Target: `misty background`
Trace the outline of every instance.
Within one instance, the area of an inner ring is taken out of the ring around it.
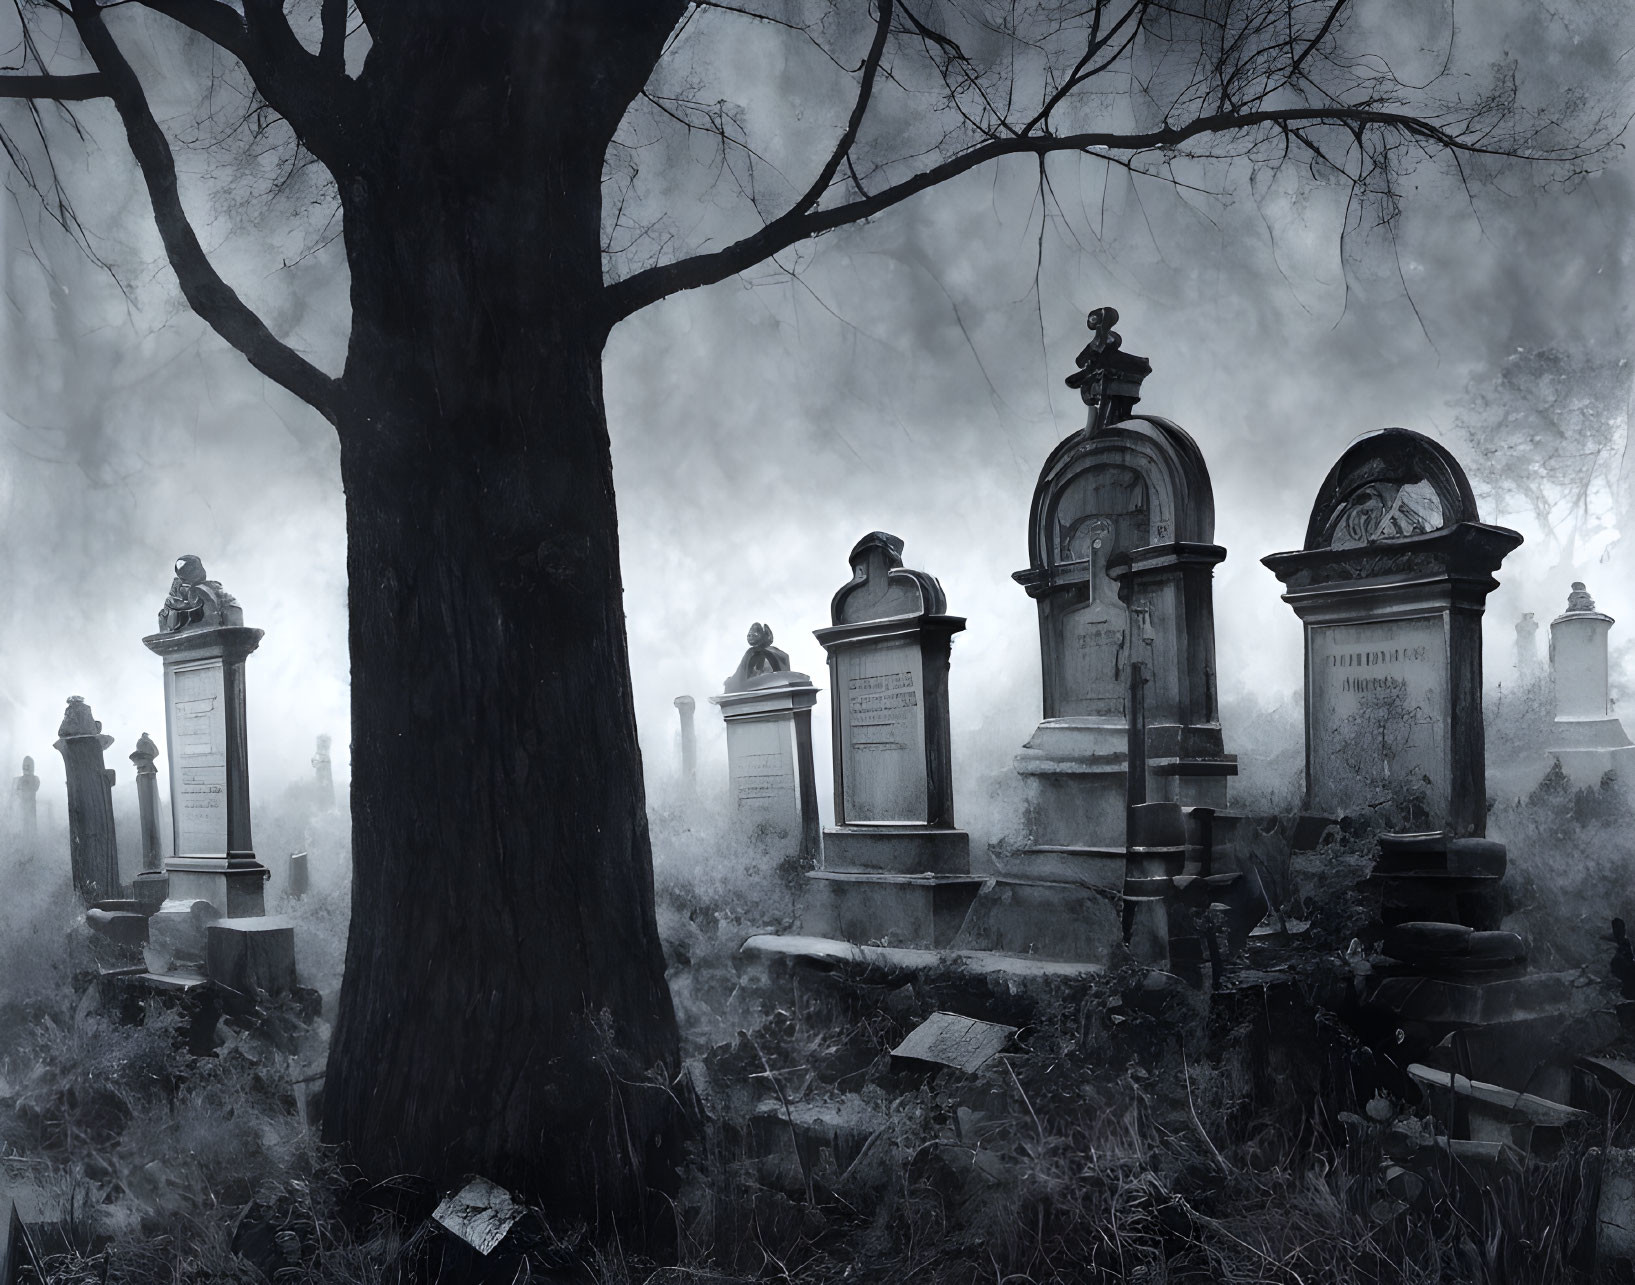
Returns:
[[[1087,158],[1052,159],[1047,191],[1032,160],[989,166],[721,285],[670,298],[620,325],[603,362],[617,483],[631,664],[650,802],[673,801],[679,772],[675,695],[698,699],[700,793],[725,801],[725,742],[711,697],[738,662],[750,622],[767,621],[794,665],[828,689],[819,629],[857,538],[878,528],[903,538],[905,563],[937,575],[969,629],[955,638],[951,683],[957,819],[980,849],[1017,822],[1008,765],[1041,715],[1035,606],[1010,575],[1027,564],[1026,517],[1039,466],[1087,412],[1065,386],[1091,307],[1115,305],[1126,348],[1153,361],[1138,412],[1172,417],[1196,437],[1214,478],[1217,541],[1229,551],[1215,578],[1216,642],[1227,752],[1264,755],[1249,724],[1281,710],[1298,760],[1302,636],[1261,556],[1300,545],[1317,486],[1350,439],[1387,424],[1414,428],[1447,443],[1471,471],[1484,518],[1524,533],[1487,605],[1487,685],[1512,681],[1515,619],[1535,612],[1541,653],[1576,578],[1614,618],[1614,692],[1627,696],[1635,679],[1635,568],[1623,529],[1635,511],[1635,473],[1628,458],[1632,165],[1616,151],[1572,181],[1471,167],[1473,198],[1447,168],[1422,165],[1409,176],[1401,215],[1388,226],[1296,171],[1251,185],[1247,171],[1219,167],[1213,191],[1182,191]],[[349,778],[344,505],[333,433],[314,411],[264,380],[185,308],[159,251],[146,198],[106,104],[75,108],[91,143],[57,150],[54,163],[79,217],[57,221],[15,172],[0,210],[0,533],[7,554],[0,628],[0,745],[13,776],[30,753],[41,777],[42,831],[62,830],[65,784],[53,742],[67,695],[84,695],[110,735],[122,810],[135,806],[128,755],[143,730],[165,742],[160,662],[144,648],[179,554],[196,552],[266,636],[248,666],[250,762],[261,856],[302,840],[262,825],[292,783],[309,780],[315,736],[330,732],[338,789]],[[243,113],[193,120],[198,43],[137,41],[134,51],[178,144],[184,193],[207,250],[270,326],[331,373],[345,361],[346,259],[318,168],[271,147],[232,168],[216,159]],[[1615,78],[1625,53],[1610,8],[1528,43],[1526,72],[1557,88]],[[741,100],[821,101],[824,83],[803,57],[748,43],[716,52]],[[1545,442],[1564,416],[1605,447],[1559,484],[1558,507],[1542,514],[1514,484],[1543,466],[1514,445],[1532,421]],[[1507,59],[1534,19],[1464,32],[1460,49],[1474,67]],[[1532,392],[1526,362],[1552,350],[1596,376]],[[827,693],[814,718],[821,809],[831,821]],[[700,228],[714,218],[707,167],[698,170]]]

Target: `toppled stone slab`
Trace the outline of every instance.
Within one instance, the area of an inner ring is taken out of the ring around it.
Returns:
[[[1546,1015],[1564,1010],[1571,1002],[1573,974],[1541,973],[1486,982],[1468,982],[1417,976],[1386,977],[1376,983],[1368,996],[1368,1004],[1390,1011],[1398,1017],[1423,1022],[1480,1025]]]
[[[433,1220],[485,1257],[498,1247],[527,1211],[502,1188],[482,1177],[474,1177],[458,1191],[444,1198],[433,1213]]]
[[[1084,980],[1104,973],[1104,967],[1095,963],[1055,961],[970,950],[939,951],[913,948],[867,946],[821,937],[762,934],[747,938],[739,953],[753,957],[797,961],[823,968],[875,974],[883,980],[898,978],[905,980],[936,969],[954,967],[975,975],[1001,976],[1014,980]]]
[[[1016,1033],[1016,1028],[938,1010],[912,1031],[891,1053],[894,1059],[941,1065],[973,1074],[980,1071],[1004,1050]]]
[[[1473,1102],[1507,1112],[1531,1125],[1557,1127],[1589,1119],[1587,1112],[1531,1094],[1473,1080],[1459,1074],[1415,1063],[1407,1068],[1409,1076],[1428,1087],[1444,1089]]]

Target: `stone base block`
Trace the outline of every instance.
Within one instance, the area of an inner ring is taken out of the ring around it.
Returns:
[[[1635,783],[1635,745],[1612,748],[1560,748],[1549,750],[1549,755],[1559,764],[1573,786],[1578,789],[1597,787],[1608,772],[1613,772],[1626,788]]]
[[[1123,941],[1122,911],[1116,890],[1100,889],[1072,883],[1033,881],[1001,877],[988,882],[977,897],[954,944],[956,949],[990,951],[1054,961],[1109,965]]]
[[[170,898],[169,885],[169,876],[161,871],[144,871],[135,876],[132,887],[134,900],[150,913]]]
[[[1002,876],[1010,880],[1075,886],[1081,888],[1121,889],[1125,878],[1127,858],[1124,848],[1044,847],[1035,846],[995,856],[995,864]]]
[[[166,973],[190,966],[200,965],[205,957],[206,933],[209,924],[222,918],[214,904],[206,900],[189,900],[174,898],[164,903],[148,920],[148,943],[144,953],[150,972]]]
[[[970,869],[968,833],[960,830],[909,825],[897,826],[879,826],[827,827],[823,832],[823,868],[834,872],[909,874],[927,873],[969,875]]]
[[[949,946],[959,931],[984,881],[959,875],[896,875],[818,870],[809,873],[801,932],[859,943],[886,941],[895,946],[941,949]]]
[[[258,862],[227,861],[202,858],[172,858],[166,865],[171,900],[197,901],[204,900],[212,903],[223,917],[235,918],[265,915],[264,885],[268,875],[267,868]]]
[[[1412,976],[1387,977],[1376,983],[1366,1002],[1409,1021],[1467,1026],[1475,1026],[1547,1016],[1562,1011],[1570,1003],[1574,973],[1540,973],[1517,978],[1488,982],[1463,982]]]
[[[296,987],[293,923],[282,917],[257,916],[248,918],[226,918],[211,923],[208,928],[206,948],[206,973],[211,980],[244,994],[256,992],[287,993]]]
[[[1017,769],[1027,782],[1026,825],[1036,847],[1045,848],[1093,847],[1122,849],[1125,843],[1126,775],[1122,756],[1112,763],[1071,771],[1059,770],[1028,760],[1025,754],[1017,759]]]
[[[148,942],[148,915],[132,910],[93,907],[86,912],[86,922],[95,931],[119,945],[139,949]]]

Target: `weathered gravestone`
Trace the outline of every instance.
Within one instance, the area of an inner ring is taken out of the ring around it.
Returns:
[[[88,902],[119,897],[120,885],[112,796],[114,771],[104,765],[104,752],[113,742],[82,697],[70,696],[54,747],[63,755],[65,766],[72,874],[75,889]]]
[[[1523,538],[1514,531],[1482,523],[1465,473],[1448,450],[1419,433],[1394,427],[1365,435],[1352,444],[1324,480],[1309,520],[1304,548],[1262,559],[1287,588],[1283,596],[1305,625],[1307,809],[1337,816],[1392,797],[1424,813],[1426,826],[1457,839],[1485,834],[1486,799],[1482,701],[1481,617],[1499,565]]]
[[[173,901],[210,901],[226,918],[263,915],[266,869],[256,858],[251,837],[245,695],[245,661],[258,645],[264,631],[243,626],[242,608],[216,581],[208,580],[199,557],[188,554],[177,560],[175,578],[159,614],[160,631],[143,639],[144,645],[163,659],[167,725],[166,744],[171,794],[173,855],[165,862]]]
[[[22,761],[22,773],[15,779],[14,787],[17,806],[20,850],[23,859],[30,860],[36,855],[38,843],[37,798],[41,782],[35,771],[35,763],[31,756],[25,756]]]
[[[1598,610],[1582,582],[1573,583],[1566,611],[1551,622],[1549,650],[1556,709],[1549,752],[1574,784],[1582,788],[1598,784],[1606,772],[1613,771],[1627,783],[1635,769],[1635,746],[1612,711],[1609,680],[1608,637],[1614,619]]]
[[[880,531],[862,537],[850,554],[852,577],[831,600],[831,626],[814,633],[827,652],[831,676],[832,734],[836,825],[824,831],[823,869],[812,872],[806,919],[808,930],[862,943],[888,937],[897,946],[949,945],[982,881],[970,877],[968,835],[954,827],[948,697],[951,638],[966,626],[963,618],[947,615],[944,591],[931,575],[902,567],[902,540]]]
[[[1539,662],[1536,637],[1538,626],[1534,613],[1528,611],[1519,617],[1515,626],[1516,644],[1516,665],[1519,679],[1525,684],[1539,676]]]
[[[820,844],[810,720],[818,691],[807,675],[790,670],[787,654],[774,646],[771,628],[757,621],[747,633],[748,646],[736,671],[725,680],[722,694],[708,698],[721,709],[726,730],[731,794],[739,817],[772,845],[786,845],[802,862],[815,862]]]
[[[331,757],[332,737],[328,734],[319,734],[316,739],[316,753],[311,761],[314,771],[314,784],[319,808],[325,810],[334,809],[336,800]]]
[[[1385,959],[1370,977],[1364,1002],[1387,1012],[1418,1040],[1535,1020],[1565,1003],[1569,989],[1560,975],[1528,974],[1520,936],[1500,930],[1505,847],[1485,838],[1486,802],[1482,696],[1482,615],[1500,564],[1523,540],[1518,532],[1482,523],[1467,480],[1455,458],[1436,442],[1410,430],[1386,429],[1361,437],[1349,447],[1323,483],[1310,517],[1304,549],[1263,559],[1286,587],[1284,597],[1305,624],[1307,803],[1309,811],[1336,816],[1390,801],[1415,828],[1382,835],[1371,881],[1382,893]]]
[[[142,857],[142,869],[134,881],[134,897],[145,906],[156,908],[167,899],[169,881],[164,868],[158,817],[157,769],[155,763],[159,750],[147,733],[143,732],[139,738],[136,748],[129,756],[136,770]]]
[[[1148,799],[1222,808],[1236,759],[1224,753],[1217,706],[1211,574],[1226,552],[1213,542],[1213,497],[1207,467],[1192,437],[1168,419],[1131,415],[1151,363],[1122,349],[1114,310],[1105,307],[1089,315],[1094,335],[1068,380],[1089,407],[1088,425],[1060,443],[1045,462],[1034,493],[1029,522],[1029,567],[1014,576],[1038,605],[1044,717],[1015,764],[1031,786],[1029,821],[1033,844],[1006,863],[1012,873],[1114,886],[1123,880],[1130,664],[1139,657],[1147,666]]]

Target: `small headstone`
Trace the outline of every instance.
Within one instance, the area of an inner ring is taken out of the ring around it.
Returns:
[[[810,720],[818,691],[807,675],[790,670],[787,654],[773,645],[773,630],[757,621],[747,633],[748,647],[734,673],[725,680],[722,694],[708,698],[722,711],[726,731],[731,792],[739,817],[757,828],[775,844],[788,845],[791,854],[807,862],[816,861],[820,841]]]
[[[167,715],[167,749],[171,793],[173,854],[165,863],[172,898],[211,900],[222,914],[235,917],[264,914],[265,867],[255,859],[251,834],[244,673],[246,658],[257,648],[263,631],[243,626],[240,605],[215,581],[207,579],[202,562],[192,554],[177,559],[172,586],[159,613],[160,632],[143,639],[144,645],[163,659]]]
[[[979,1072],[999,1055],[1015,1036],[1017,1028],[971,1018],[950,1012],[936,1011],[910,1033],[892,1052],[891,1056],[896,1059],[940,1065],[973,1074]]]
[[[328,734],[319,734],[316,741],[316,752],[311,762],[314,770],[314,782],[320,809],[326,810],[333,809],[335,805],[335,793],[331,757],[332,737]]]
[[[113,770],[104,766],[104,751],[113,744],[113,738],[103,733],[84,697],[70,696],[55,745],[65,761],[73,886],[87,902],[120,896],[117,848],[112,802]]]
[[[26,860],[32,859],[37,853],[38,839],[37,798],[41,781],[35,773],[35,764],[32,757],[26,755],[22,761],[22,770],[14,784],[19,820],[21,855]]]
[[[310,888],[309,854],[303,851],[290,854],[289,858],[287,891],[290,896],[298,897],[306,895]]]
[[[1598,610],[1583,582],[1573,582],[1566,611],[1551,622],[1549,651],[1556,709],[1548,754],[1558,761],[1573,784],[1580,788],[1597,785],[1606,772],[1614,771],[1627,782],[1635,775],[1635,747],[1611,707],[1609,676],[1608,641],[1613,618]]]

